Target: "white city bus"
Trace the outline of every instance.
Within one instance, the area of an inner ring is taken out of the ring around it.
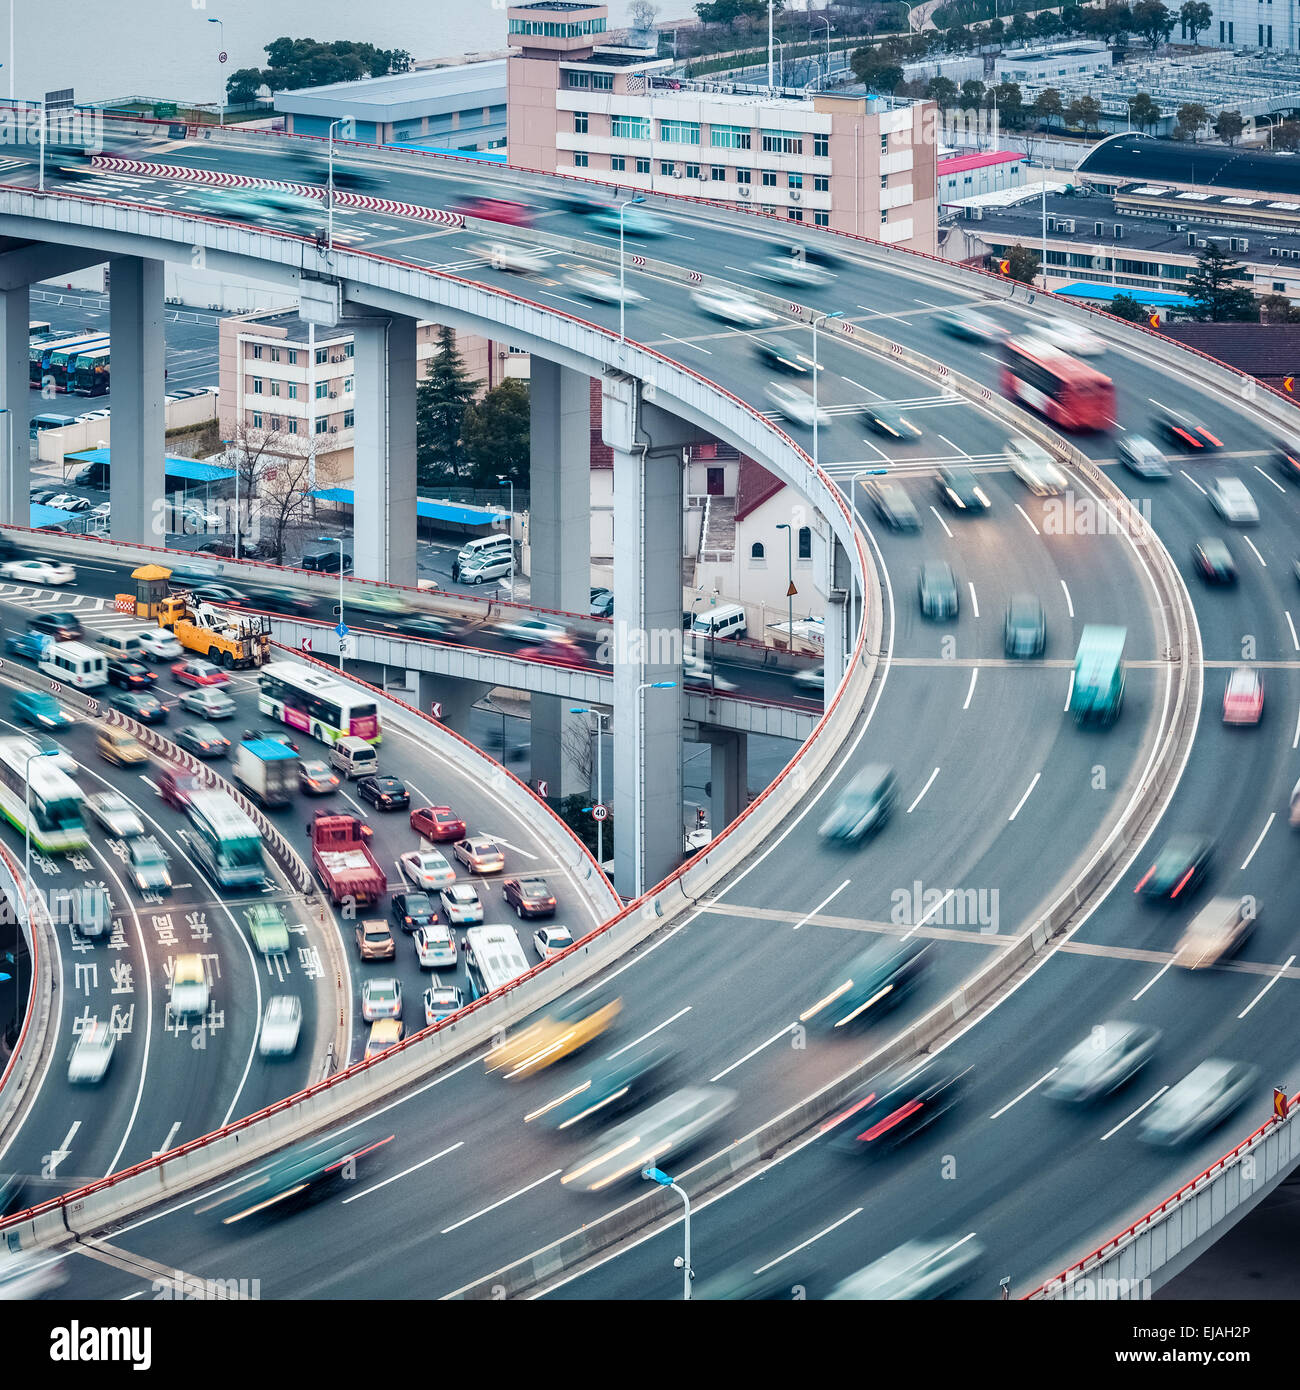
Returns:
[[[32,843],[45,853],[65,853],[85,847],[90,843],[83,820],[84,794],[71,777],[57,767],[52,757],[33,757],[41,751],[36,743],[24,736],[0,737],[0,813],[22,833],[28,825],[28,800],[31,808],[30,829]],[[30,797],[27,789],[30,758]]]
[[[468,928],[465,934],[467,972],[473,998],[478,998],[504,986],[532,968],[524,953],[514,928],[503,926],[477,926]]]
[[[197,859],[221,887],[242,887],[262,884],[266,876],[260,833],[255,825],[227,793],[214,790],[193,792],[186,808],[194,831],[190,838]]]
[[[325,742],[333,743],[345,736],[357,737],[377,746],[383,737],[375,701],[364,692],[344,685],[318,670],[293,661],[274,661],[262,666],[259,678],[259,708],[262,713]]]

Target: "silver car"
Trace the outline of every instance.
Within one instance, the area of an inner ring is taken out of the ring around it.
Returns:
[[[1117,454],[1120,461],[1131,473],[1146,479],[1168,479],[1171,475],[1171,471],[1162,451],[1148,437],[1134,433],[1127,433],[1117,443]]]
[[[400,1019],[402,1015],[402,993],[400,980],[392,977],[366,980],[362,989],[362,1017],[368,1023],[383,1019]]]
[[[984,1249],[972,1234],[956,1240],[909,1241],[839,1283],[826,1297],[830,1300],[886,1300],[891,1301],[935,1299],[967,1282]]]
[[[1013,436],[1008,440],[1006,454],[1011,471],[1036,495],[1051,495],[1061,493],[1067,486],[1066,475],[1044,447],[1022,436]]]
[[[116,1035],[107,1022],[91,1019],[83,1025],[69,1060],[68,1079],[73,1084],[96,1084],[105,1076],[115,1048]]]
[[[1158,1100],[1147,1113],[1141,1128],[1141,1138],[1151,1144],[1169,1147],[1188,1142],[1208,1132],[1225,1120],[1246,1101],[1258,1077],[1258,1068],[1244,1064],[1209,1058],[1198,1066]]]
[[[1110,1094],[1131,1079],[1150,1059],[1161,1036],[1159,1029],[1122,1021],[1108,1021],[1095,1027],[1090,1034],[1068,1052],[1058,1066],[1056,1074],[1043,1090],[1050,1099],[1079,1103],[1095,1100]]]
[[[1224,475],[1211,481],[1208,492],[1210,503],[1223,519],[1231,524],[1242,525],[1259,524],[1259,512],[1253,498],[1243,482],[1234,476]]]
[[[88,795],[85,800],[86,807],[94,818],[110,836],[122,839],[130,839],[144,834],[144,828],[141,818],[120,793],[113,791],[103,791]]]
[[[277,995],[269,1000],[264,1012],[259,1040],[259,1053],[263,1056],[290,1056],[295,1051],[299,1037],[302,1014],[301,1002],[297,997],[289,995]]]

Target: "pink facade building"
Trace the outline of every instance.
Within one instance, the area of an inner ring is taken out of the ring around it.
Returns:
[[[843,93],[777,93],[667,77],[671,62],[645,50],[605,42],[607,6],[558,0],[509,7],[508,158],[512,166],[581,176],[631,189],[694,196],[765,211],[793,222],[827,227],[934,254],[937,248],[937,128],[934,105]]]

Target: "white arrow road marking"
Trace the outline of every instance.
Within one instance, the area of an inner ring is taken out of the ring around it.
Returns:
[[[531,860],[536,860],[538,856],[523,849],[496,835],[490,835],[489,838],[494,842],[502,846]]]
[[[81,1121],[74,1121],[69,1129],[61,1145],[46,1156],[44,1165],[45,1171],[43,1175],[53,1179],[56,1175],[56,1170],[60,1163],[70,1155],[70,1146],[81,1125]]]

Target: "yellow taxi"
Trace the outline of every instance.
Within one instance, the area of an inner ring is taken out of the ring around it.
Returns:
[[[105,760],[120,766],[139,764],[148,761],[148,752],[135,736],[124,730],[112,728],[104,728],[99,731],[96,742],[97,751]]]
[[[621,998],[598,991],[578,1000],[558,1005],[489,1052],[486,1059],[487,1072],[500,1071],[510,1080],[533,1075],[565,1057],[578,1051],[610,1028],[621,1010]]]
[[[380,1055],[400,1041],[404,1035],[404,1025],[399,1019],[382,1019],[372,1024],[364,1055],[366,1061]]]

